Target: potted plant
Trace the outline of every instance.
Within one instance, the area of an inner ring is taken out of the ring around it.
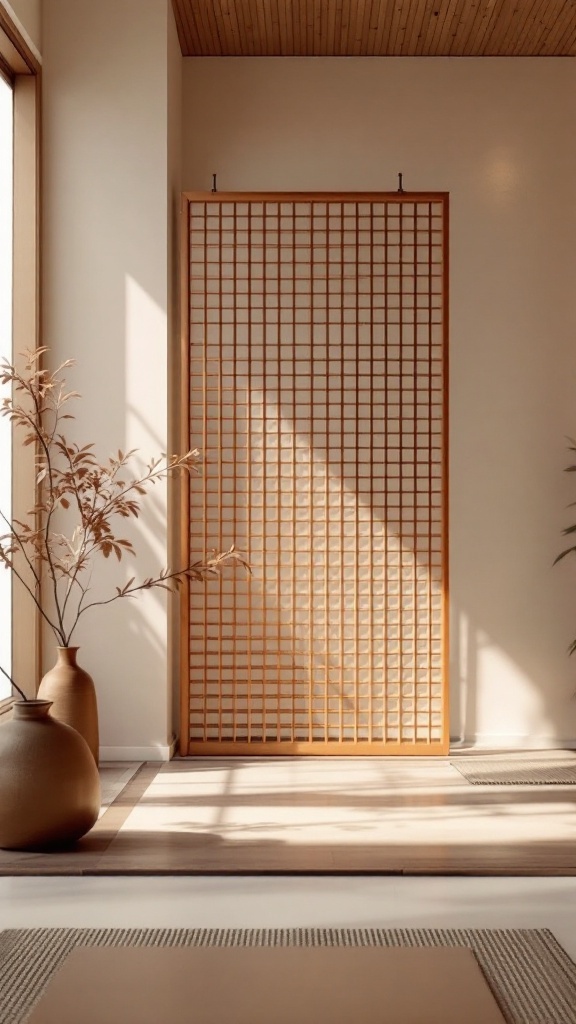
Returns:
[[[36,500],[24,520],[13,519],[0,509],[0,517],[6,532],[0,536],[0,558],[30,596],[44,622],[52,629],[58,649],[58,663],[42,680],[38,695],[53,702],[52,714],[83,733],[96,760],[98,756],[97,711],[94,684],[89,675],[77,666],[73,640],[80,621],[91,609],[133,597],[143,591],[159,588],[175,590],[185,578],[200,582],[217,574],[224,565],[235,562],[249,567],[234,546],[223,552],[212,554],[179,569],[162,568],[157,576],[138,579],[135,575],[104,597],[96,597],[91,590],[90,571],[96,560],[111,558],[121,562],[125,556],[135,554],[132,542],[118,531],[123,522],[138,517],[141,502],[156,482],[172,474],[198,472],[200,456],[198,448],[181,455],[165,455],[152,459],[142,470],[129,470],[137,451],[119,452],[103,461],[97,460],[93,445],[68,440],[61,427],[64,420],[75,419],[69,410],[71,402],[81,396],[67,389],[61,372],[74,363],[69,359],[53,371],[42,366],[42,358],[48,349],[41,347],[25,355],[26,363],[22,372],[6,360],[0,366],[0,384],[10,387],[10,394],[4,398],[0,410],[22,434],[22,444],[36,446],[37,488]]]

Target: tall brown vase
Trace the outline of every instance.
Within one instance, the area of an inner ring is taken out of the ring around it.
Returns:
[[[37,696],[52,703],[52,717],[76,729],[85,739],[93,755],[97,766],[99,759],[99,745],[98,714],[95,687],[91,676],[76,664],[77,647],[58,647],[57,663],[42,679]]]
[[[86,742],[76,731],[50,717],[50,701],[14,702],[11,720],[0,726],[0,848],[34,850],[70,844],[85,834],[97,820],[100,806],[100,784],[98,771]]]

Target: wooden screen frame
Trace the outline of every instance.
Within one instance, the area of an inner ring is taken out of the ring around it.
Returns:
[[[442,644],[441,651],[442,673],[442,707],[441,740],[424,744],[419,742],[330,742],[328,751],[313,741],[258,741],[252,742],[222,741],[190,742],[190,585],[188,581],[182,586],[179,597],[180,727],[179,749],[180,755],[225,756],[299,755],[334,756],[445,756],[449,751],[449,559],[448,545],[449,525],[449,461],[448,457],[449,411],[449,192],[220,192],[194,191],[182,193],[181,212],[181,328],[178,400],[180,427],[180,449],[185,452],[190,446],[190,209],[192,203],[284,202],[391,203],[441,203],[443,227],[442,354],[443,378],[442,413],[442,584]],[[178,507],[180,564],[191,564],[190,532],[190,489],[186,480],[180,482]]]

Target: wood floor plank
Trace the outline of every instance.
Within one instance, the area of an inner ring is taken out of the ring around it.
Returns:
[[[177,759],[167,764],[144,764],[88,835],[72,850],[50,853],[0,852],[0,874],[208,874],[312,873],[576,875],[576,786],[470,786],[448,759],[372,758],[272,759]],[[572,752],[531,753],[531,759],[574,758]],[[502,751],[493,756],[502,761]]]

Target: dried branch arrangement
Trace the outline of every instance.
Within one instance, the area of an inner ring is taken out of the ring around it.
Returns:
[[[75,362],[68,359],[53,372],[41,366],[45,346],[25,354],[26,363],[22,372],[5,360],[0,365],[0,384],[10,387],[10,395],[3,399],[0,410],[23,435],[22,444],[36,446],[37,498],[24,521],[13,519],[0,510],[0,517],[7,531],[0,538],[0,562],[16,576],[33,600],[40,614],[53,631],[59,646],[68,647],[81,617],[92,608],[114,602],[154,588],[177,589],[186,578],[201,582],[217,574],[224,565],[233,562],[249,567],[234,546],[178,570],[162,569],[157,576],[139,580],[134,576],[101,601],[91,596],[90,577],[95,558],[113,556],[120,562],[125,554],[135,555],[131,541],[119,535],[120,522],[139,516],[141,500],[158,481],[172,474],[199,472],[200,452],[196,448],[181,456],[163,455],[150,461],[141,473],[131,474],[128,466],[137,451],[121,452],[101,463],[96,458],[93,444],[81,445],[68,441],[62,431],[62,421],[75,418],[68,410],[70,402],[81,395],[67,389],[61,373]]]
[[[553,563],[555,565],[568,555],[572,554],[576,554],[576,544],[572,544],[568,548],[564,549],[555,559]],[[563,529],[562,534],[571,540],[575,540],[576,530],[576,524],[573,524]],[[566,438],[569,442],[568,449],[571,453],[576,453],[576,440],[570,438]],[[572,473],[576,473],[576,464],[573,463],[566,467],[565,472]],[[576,639],[569,646],[568,651],[570,655],[576,653]],[[568,507],[574,507],[576,502],[571,502]]]

